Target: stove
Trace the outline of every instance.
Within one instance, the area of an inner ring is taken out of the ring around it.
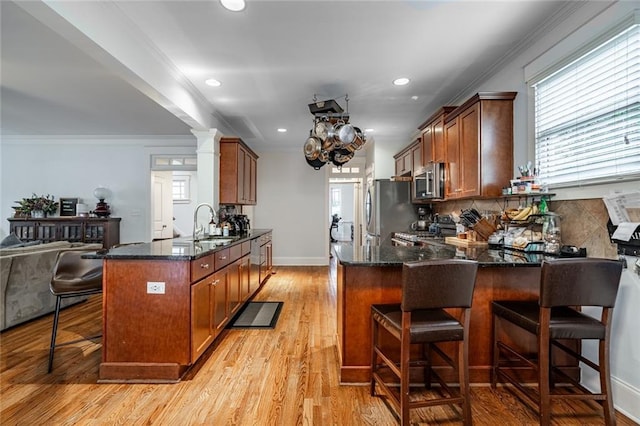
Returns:
[[[410,232],[395,232],[391,240],[393,245],[398,246],[418,246],[423,245],[423,242],[427,240],[432,240],[442,238],[434,232],[426,231],[412,231]]]

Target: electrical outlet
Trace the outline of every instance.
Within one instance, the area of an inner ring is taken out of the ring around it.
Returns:
[[[147,282],[147,293],[150,294],[165,294],[165,282]]]

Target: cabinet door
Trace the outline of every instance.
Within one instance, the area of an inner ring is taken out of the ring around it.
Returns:
[[[241,272],[242,264],[241,260],[236,260],[233,264],[229,266],[228,280],[229,286],[228,309],[230,318],[238,310],[241,305],[242,300],[241,289]]]
[[[410,151],[411,151],[412,161],[412,165],[411,169],[413,173],[423,167],[423,162],[422,145],[421,140],[418,140]]]
[[[213,308],[213,327],[215,335],[216,336],[223,330],[229,319],[228,304],[229,295],[228,294],[228,268],[226,268],[213,274],[212,290],[213,294],[212,306]]]
[[[461,169],[461,190],[460,197],[480,196],[480,160],[479,153],[480,149],[479,116],[479,111],[480,105],[477,103],[465,111],[458,117],[459,121],[459,138]]]
[[[248,191],[246,190],[245,183],[246,177],[245,179],[246,172],[245,159],[247,156],[246,151],[240,146],[238,146],[237,157],[237,201],[244,204],[246,201],[246,195]]]
[[[248,154],[247,158],[249,159],[249,190],[248,194],[247,203],[254,205],[257,203],[257,160]]]
[[[460,163],[459,134],[458,117],[448,123],[446,123],[444,128],[445,134],[446,156],[446,166],[445,189],[445,198],[456,198],[461,191],[460,180]]]
[[[405,157],[401,156],[395,159],[395,175],[398,176],[402,175],[404,172],[404,158]]]
[[[432,147],[432,151],[433,155],[432,158],[434,162],[440,162],[444,163],[446,156],[446,151],[444,133],[444,118],[441,118],[435,122],[431,125]]]
[[[251,276],[251,262],[250,255],[245,255],[240,261],[240,284],[241,298],[243,302],[249,298],[251,294],[251,284],[250,280]]]
[[[429,126],[424,129],[421,136],[422,154],[422,165],[425,165],[433,161],[433,130],[432,126]]]
[[[213,304],[211,286],[213,281],[211,277],[208,277],[191,286],[191,362],[195,362],[199,357],[208,347],[214,339],[214,331],[212,313],[212,308]]]

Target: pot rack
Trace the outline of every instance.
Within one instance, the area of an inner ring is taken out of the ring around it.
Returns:
[[[310,111],[314,117],[313,121],[313,125],[309,133],[309,137],[304,145],[303,150],[307,163],[316,170],[318,170],[329,162],[333,163],[339,169],[353,157],[356,150],[359,150],[365,143],[365,137],[359,128],[352,126],[349,122],[350,116],[348,106],[349,99],[348,94],[343,95],[346,103],[346,111],[333,99],[318,101],[316,93],[313,95],[313,103],[308,105]],[[355,138],[351,141],[340,140],[339,135],[333,135],[329,141],[328,138],[316,134],[316,126],[321,122],[326,122],[337,127],[348,125],[356,134]],[[319,142],[322,146],[321,149],[316,146]]]

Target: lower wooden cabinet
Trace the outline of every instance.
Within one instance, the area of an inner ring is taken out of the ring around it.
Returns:
[[[273,269],[272,252],[272,233],[268,233],[260,237],[260,282],[261,286],[271,275]]]
[[[104,248],[109,248],[120,242],[120,224],[121,218],[58,217],[40,218],[9,218],[10,226],[10,233],[14,233],[19,239],[25,242],[38,240],[47,243],[55,241],[63,241],[89,243],[102,243]]]

